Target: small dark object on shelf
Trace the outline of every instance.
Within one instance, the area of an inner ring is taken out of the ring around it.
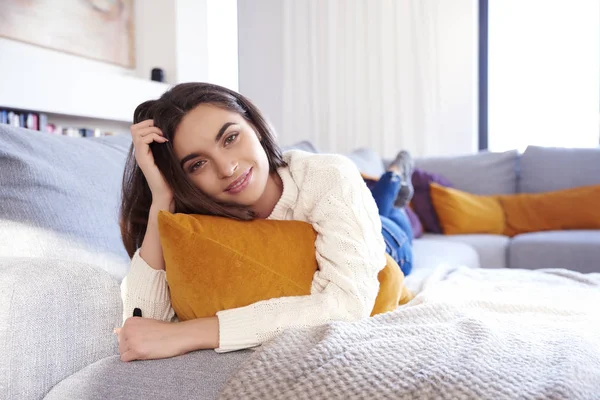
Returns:
[[[153,81],[164,82],[164,71],[160,68],[153,68],[151,74],[151,80]]]

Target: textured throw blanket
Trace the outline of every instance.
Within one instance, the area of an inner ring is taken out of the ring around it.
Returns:
[[[340,322],[303,330],[289,330],[257,350],[228,381],[220,395],[224,399],[515,399],[600,399],[600,274],[585,274],[564,270],[495,270],[457,268],[438,270],[426,281],[413,301],[395,311],[355,322]]]

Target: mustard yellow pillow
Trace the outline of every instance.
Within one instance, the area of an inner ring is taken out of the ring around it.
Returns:
[[[443,233],[448,235],[478,233],[501,234],[504,232],[505,221],[504,212],[498,199],[498,196],[487,196],[477,195],[458,190],[453,188],[445,187],[435,183],[430,183],[430,194],[433,206],[438,217]]]
[[[553,230],[584,229],[600,229],[600,185],[592,185],[563,190],[533,194],[522,194],[499,196],[499,200],[504,210],[506,220],[504,234],[508,236],[514,236],[518,234],[530,232]]]
[[[162,210],[158,216],[160,238],[164,257],[172,305],[180,321],[202,317],[213,316],[219,311],[249,305],[258,301],[287,296],[309,295],[313,276],[317,269],[315,246],[316,233],[310,224],[300,221],[283,221],[267,220],[239,221],[226,218],[189,214],[172,214]],[[412,294],[403,286],[404,277],[399,267],[389,255],[386,266],[379,274],[380,290],[371,315],[394,310],[398,304],[403,304],[412,299]]]

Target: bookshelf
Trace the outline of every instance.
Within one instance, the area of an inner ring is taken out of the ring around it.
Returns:
[[[0,124],[7,124],[50,133],[76,137],[103,136],[125,134],[129,134],[129,129],[130,123],[124,122],[50,113],[42,113],[34,110],[9,109],[0,107]]]

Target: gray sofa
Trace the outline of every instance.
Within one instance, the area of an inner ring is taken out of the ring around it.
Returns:
[[[547,148],[530,145],[522,154],[514,150],[500,153],[482,152],[472,155],[417,159],[415,167],[445,176],[456,189],[482,195],[546,192],[588,185],[600,185],[600,148],[588,149]],[[503,235],[481,234],[445,235],[427,233],[414,242],[420,257],[418,261],[420,269],[436,264],[427,261],[429,246],[433,241],[438,247],[440,242],[465,244],[476,251],[478,260],[474,263],[485,268],[517,268],[534,269],[556,267],[571,269],[583,272],[600,272],[600,230],[571,230],[539,232],[518,235],[512,238]],[[371,175],[380,175],[384,170],[385,163],[370,149],[361,149],[350,154],[357,164]],[[452,251],[454,257],[458,252]]]
[[[459,157],[445,158],[432,158],[417,161],[417,166],[425,170],[444,175],[458,189],[477,194],[537,193],[571,188],[580,186],[600,184],[600,148],[586,149],[549,148],[529,146],[522,154],[512,151],[500,153],[484,153]],[[572,230],[568,231],[550,231],[521,234],[511,238],[500,235],[481,234],[467,235],[425,235],[423,239],[433,239],[465,243],[476,249],[479,255],[481,267],[490,268],[518,268],[535,269],[553,267],[565,268],[584,272],[600,272],[600,230]],[[600,208],[600,197],[597,202]]]
[[[119,284],[128,270],[129,260],[120,240],[118,225],[119,192],[124,162],[131,140],[127,137],[114,137],[75,139],[0,125],[0,305],[0,399],[161,399],[214,398],[232,370],[251,354],[252,350],[217,355],[213,350],[198,351],[171,359],[125,363],[120,361],[113,328],[122,324]],[[407,282],[414,286],[433,268],[443,263],[479,267],[498,259],[488,255],[507,248],[489,244],[502,238],[449,238],[428,236],[415,241],[415,267]],[[531,185],[538,181],[534,174],[518,183],[507,171],[515,169],[506,159],[516,160],[516,153],[441,160],[419,160],[419,166],[448,169],[444,165],[454,165],[454,173],[447,176],[457,187],[481,189],[471,171],[463,172],[461,165],[473,160],[491,167],[477,179],[490,179],[510,192],[525,183]],[[383,161],[370,151],[360,150],[349,155],[360,167],[382,168]],[[555,266],[576,266],[580,251],[576,248],[570,257],[557,253]],[[583,160],[571,171],[590,171]],[[589,249],[589,259],[599,263],[597,253]],[[563,174],[565,184],[575,184],[575,179]],[[296,146],[311,151],[310,143]],[[578,242],[572,238],[562,249]],[[590,153],[590,159],[597,160],[597,153]],[[598,244],[598,232],[588,232],[594,236]],[[529,268],[539,265],[523,261]],[[486,190],[496,190],[491,182]]]

